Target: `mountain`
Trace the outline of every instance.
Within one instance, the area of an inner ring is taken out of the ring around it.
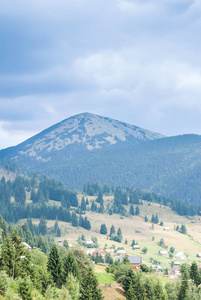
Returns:
[[[40,170],[49,176],[55,177],[63,182],[69,189],[82,189],[86,181],[97,182],[101,184],[107,183],[111,185],[132,186],[146,189],[163,194],[172,196],[178,199],[182,199],[199,203],[201,198],[201,136],[197,135],[187,135],[172,137],[168,137],[131,125],[122,122],[88,113],[84,113],[72,117],[61,122],[47,129],[17,146],[5,149],[0,151],[0,157],[4,157],[16,160],[27,170]]]
[[[119,121],[89,113],[84,113],[69,118],[45,130],[38,134],[15,147],[10,148],[2,151],[3,154],[9,152],[16,157],[14,158],[21,160],[22,156],[33,158],[38,161],[47,161],[52,160],[53,153],[59,156],[62,154],[65,158],[72,158],[70,157],[75,156],[84,151],[98,149],[103,149],[112,145],[121,146],[123,147],[129,144],[133,145],[143,141],[152,140],[163,137],[162,135],[131,125]]]

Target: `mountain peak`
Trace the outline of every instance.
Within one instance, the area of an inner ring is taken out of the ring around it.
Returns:
[[[63,151],[65,158],[69,155],[74,156],[77,152],[104,148],[114,146],[132,144],[136,144],[144,141],[157,139],[163,137],[163,136],[157,133],[146,130],[139,127],[88,112],[85,112],[66,119],[56,124],[15,147],[18,153],[16,157],[22,156],[26,156],[34,158],[38,160],[46,161],[52,159],[52,153],[55,151]]]

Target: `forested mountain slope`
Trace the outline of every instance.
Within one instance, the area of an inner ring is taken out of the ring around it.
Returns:
[[[201,136],[195,135],[187,135],[171,137],[166,138],[159,134],[148,131],[132,125],[127,124],[111,119],[87,113],[85,113],[70,118],[59,123],[49,128],[17,146],[6,149],[0,151],[0,157],[9,158],[16,161],[26,170],[40,170],[49,176],[54,177],[62,181],[68,188],[81,190],[86,181],[96,182],[100,184],[106,183],[116,186],[134,186],[142,189],[146,189],[163,194],[172,196],[177,199],[183,199],[200,204],[201,194]]]

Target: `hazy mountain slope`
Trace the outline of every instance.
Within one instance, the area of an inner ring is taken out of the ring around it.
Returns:
[[[162,135],[131,125],[115,120],[88,113],[84,113],[69,118],[49,128],[15,147],[13,147],[1,151],[0,155],[9,155],[13,158],[15,158],[22,162],[28,157],[33,159],[33,160],[46,162],[52,160],[52,159],[60,161],[64,158],[66,159],[77,156],[85,151],[91,151],[95,149],[102,149],[114,145],[118,147],[125,147],[129,144],[133,145],[143,141],[152,140],[162,137]]]
[[[50,176],[53,176],[64,182],[69,189],[81,189],[86,181],[111,184],[115,186],[119,185],[132,186],[149,189],[153,191],[172,196],[176,198],[189,200],[199,203],[201,198],[201,136],[195,135],[186,135],[167,138],[161,138],[162,135],[155,133],[118,121],[87,113],[72,117],[53,126],[17,146],[0,151],[0,157],[6,157],[17,160],[27,170],[38,169]]]
[[[106,182],[115,186],[120,185],[130,186],[149,189],[162,194],[172,196],[178,199],[183,199],[198,203],[200,203],[201,197],[201,136],[195,135],[184,135],[151,141],[139,144],[133,147],[129,147],[116,151],[111,149],[105,150],[94,151],[71,160],[65,161],[61,164],[55,165],[44,170],[49,176],[55,176],[60,179],[70,188],[82,188],[86,181],[97,182],[102,184]]]

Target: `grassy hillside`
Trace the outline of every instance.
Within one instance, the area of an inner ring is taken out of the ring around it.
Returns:
[[[148,204],[148,202],[143,201],[143,205],[139,205],[140,211],[140,216],[135,216],[123,217],[118,214],[108,215],[110,214],[101,214],[89,211],[85,214],[91,223],[91,230],[89,231],[79,227],[73,227],[68,223],[59,221],[59,227],[61,228],[62,236],[55,239],[59,246],[60,245],[59,240],[66,240],[70,243],[76,245],[78,237],[84,234],[87,240],[90,240],[92,236],[96,236],[100,247],[104,247],[107,243],[107,248],[111,247],[115,245],[116,249],[123,246],[127,254],[137,255],[141,255],[144,263],[145,263],[149,266],[154,264],[154,260],[160,261],[162,268],[171,268],[170,263],[172,261],[179,260],[174,258],[170,259],[169,256],[160,256],[158,252],[165,249],[157,244],[163,238],[165,243],[168,247],[167,251],[169,252],[170,247],[175,247],[174,256],[180,251],[185,252],[188,256],[188,260],[180,260],[181,263],[187,262],[191,263],[195,260],[201,266],[201,259],[196,257],[197,253],[201,252],[201,244],[200,240],[201,230],[201,219],[197,216],[192,219],[196,220],[196,223],[191,223],[192,218],[190,218],[179,216],[168,207],[154,203]],[[116,230],[120,227],[122,231],[123,237],[122,244],[109,239],[109,232],[112,225],[114,225]],[[164,226],[154,224],[154,229],[152,229],[152,223],[150,222],[152,214],[158,214],[159,220],[164,222]],[[183,234],[175,230],[176,225],[180,226],[184,223],[187,229],[187,234]],[[100,227],[104,222],[108,230],[108,234],[104,235],[100,234]],[[140,245],[141,249],[139,250],[132,250],[131,244],[133,239]],[[50,231],[54,228],[55,220],[48,220],[47,225]],[[112,201],[112,196],[108,197],[104,197],[105,206]],[[145,254],[142,253],[143,246],[148,248],[148,252]],[[87,196],[90,203],[97,197]],[[171,231],[164,231],[164,227],[170,227]],[[144,219],[145,215],[148,217],[149,221],[145,223]],[[49,201],[50,206],[54,204],[54,201]],[[32,220],[38,225],[39,220]],[[80,194],[78,198],[81,199],[83,195]],[[60,201],[55,203],[60,206]],[[125,242],[126,238],[128,242],[127,246]],[[136,234],[136,230],[141,232],[137,233]],[[125,208],[129,209],[126,205]]]

